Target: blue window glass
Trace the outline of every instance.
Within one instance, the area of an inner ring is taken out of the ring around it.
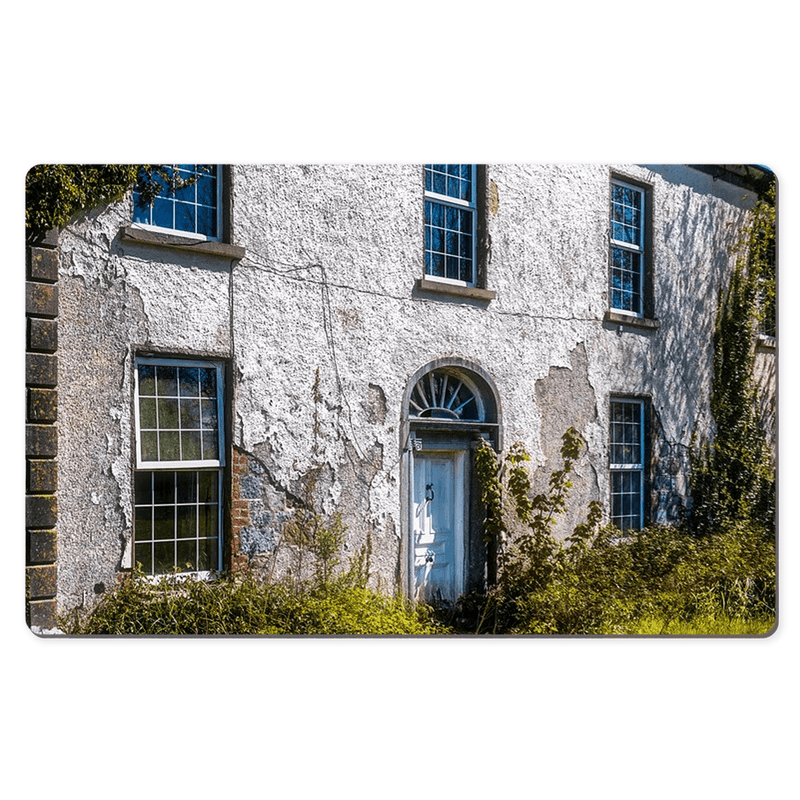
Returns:
[[[645,241],[644,212],[645,194],[643,189],[614,181],[611,185],[609,279],[609,302],[612,309],[631,313],[640,316],[643,312],[642,303],[644,272],[644,247]]]
[[[134,558],[147,574],[205,571],[220,567],[220,545],[221,483],[223,466],[219,409],[222,389],[219,366],[208,362],[178,361],[166,359],[137,359],[136,428],[140,443],[139,467],[134,474],[135,523],[134,530]]]
[[[642,526],[644,517],[644,412],[642,400],[613,400],[610,404],[609,445],[611,522],[622,530],[637,529]]]
[[[151,203],[146,202],[142,183],[134,188],[134,205],[133,222],[156,227],[195,234],[211,239],[219,239],[219,171],[216,165],[178,165],[162,169],[165,174],[152,176],[156,195]]]
[[[475,165],[453,165],[431,164],[425,166],[424,175],[425,195],[425,270],[427,275],[475,285],[475,238],[476,211],[474,185]]]

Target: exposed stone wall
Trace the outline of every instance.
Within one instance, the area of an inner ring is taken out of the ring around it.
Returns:
[[[46,631],[57,628],[56,614],[58,533],[58,477],[57,473],[58,439],[57,395],[58,391],[58,255],[54,241],[45,241],[49,246],[30,247],[27,251],[26,315],[27,334],[26,355],[26,565],[26,611],[28,623],[35,631]]]

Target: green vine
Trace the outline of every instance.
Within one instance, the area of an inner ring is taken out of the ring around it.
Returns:
[[[754,373],[756,332],[774,311],[775,297],[775,208],[774,189],[754,207],[752,221],[738,248],[738,255],[730,281],[719,302],[714,339],[714,370],[710,407],[717,431],[712,440],[696,443],[693,449],[691,490],[693,500],[691,523],[694,533],[705,535],[739,522],[763,523],[768,530],[774,530],[775,498],[775,476],[771,453],[759,418],[757,386]]]
[[[45,164],[32,167],[26,175],[26,240],[29,245],[41,240],[49,231],[65,226],[76,214],[119,199],[135,184],[141,193],[142,201],[148,205],[162,192],[173,192],[193,183],[197,177],[182,179],[171,165],[80,165]]]

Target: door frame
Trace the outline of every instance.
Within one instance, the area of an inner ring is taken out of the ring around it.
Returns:
[[[415,587],[414,556],[413,482],[415,453],[463,451],[465,455],[464,466],[464,519],[461,544],[462,578],[461,588],[466,591],[486,585],[490,556],[485,550],[481,530],[482,516],[479,491],[474,472],[474,451],[480,438],[489,441],[498,452],[502,451],[503,427],[499,394],[491,376],[478,364],[459,357],[450,356],[436,359],[419,368],[408,378],[401,407],[399,446],[400,466],[400,549],[398,565],[399,581],[407,598],[413,603]],[[477,420],[450,419],[422,416],[412,412],[410,401],[416,383],[427,373],[442,367],[464,376],[471,390],[479,395],[481,411]]]

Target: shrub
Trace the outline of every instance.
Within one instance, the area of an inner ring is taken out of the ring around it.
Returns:
[[[261,583],[251,576],[239,577],[221,577],[214,581],[188,580],[167,576],[154,582],[140,573],[127,576],[86,616],[75,615],[61,624],[68,633],[81,634],[187,635],[285,634],[338,635],[356,634],[379,635],[424,634],[439,632],[441,628],[411,607],[401,598],[389,597],[345,580],[335,581],[327,585],[310,584],[300,589],[285,583]]]
[[[206,581],[175,575],[165,576],[155,581],[136,570],[128,575],[87,614],[74,613],[62,622],[62,629],[75,634],[220,635],[253,634],[340,635],[402,635],[444,632],[444,627],[423,607],[413,608],[403,597],[390,597],[368,587],[371,550],[370,536],[345,567],[340,566],[339,555],[346,529],[337,514],[328,520],[309,507],[300,510],[288,531],[284,545],[294,550],[296,571],[277,581],[259,579],[249,572],[241,576],[219,576],[214,580]]]
[[[503,464],[497,454],[484,452],[481,477],[489,482],[493,513],[489,535],[504,541],[498,582],[483,596],[474,594],[462,599],[454,616],[459,628],[484,633],[580,634],[636,632],[642,618],[664,631],[675,621],[705,620],[703,630],[715,627],[708,621],[719,620],[723,627],[734,621],[761,620],[759,630],[768,630],[775,613],[775,548],[770,526],[744,520],[718,527],[703,537],[686,528],[659,526],[623,533],[612,526],[601,526],[602,509],[599,503],[590,504],[587,518],[563,543],[551,535],[553,517],[564,509],[570,486],[569,474],[579,454],[580,436],[572,429],[564,435],[564,467],[551,475],[549,493],[530,498],[530,483],[522,465],[527,457],[518,445],[511,449]],[[527,528],[511,543],[502,539],[512,526],[505,518],[510,506]],[[505,494],[514,502],[505,502]]]

